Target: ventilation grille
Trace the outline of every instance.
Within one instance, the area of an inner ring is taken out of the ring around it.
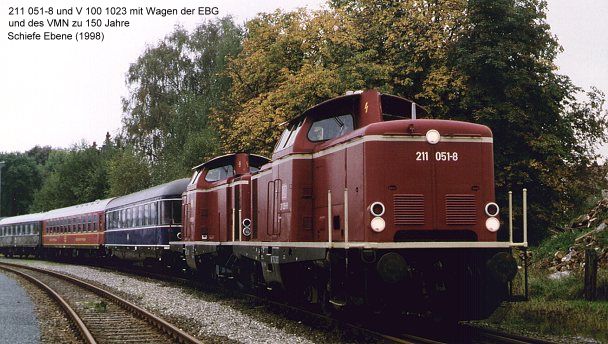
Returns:
[[[421,194],[394,194],[394,225],[424,225],[424,196]]]
[[[474,225],[477,221],[477,210],[475,197],[474,195],[454,194],[449,194],[445,196],[446,216],[446,225]]]

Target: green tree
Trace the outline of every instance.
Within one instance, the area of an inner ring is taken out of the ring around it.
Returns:
[[[466,87],[460,99],[460,108],[452,109],[465,115],[459,118],[488,125],[494,132],[497,196],[503,199],[509,189],[528,187],[530,200],[531,240],[535,243],[544,236],[548,227],[568,217],[584,200],[583,193],[590,191],[591,180],[599,177],[590,171],[596,144],[606,141],[606,117],[602,109],[603,95],[595,91],[588,94],[589,102],[575,102],[579,89],[573,85],[569,78],[557,74],[554,62],[560,48],[545,19],[546,2],[541,0],[470,0],[467,9],[468,14],[465,32],[453,47],[453,67],[466,77]]]
[[[7,154],[0,154],[0,160],[6,163],[2,170],[1,176],[2,181],[0,204],[1,210],[0,215],[1,217],[27,214],[35,193],[41,184],[41,177],[34,158],[22,153],[9,153]]]
[[[65,151],[52,151],[44,168],[45,180],[40,190],[36,193],[31,207],[32,211],[44,211],[88,202],[107,197],[109,187],[107,173],[107,158],[94,145],[90,146],[84,143]]]
[[[36,145],[36,146],[26,152],[25,154],[35,159],[37,165],[41,166],[45,164],[48,159],[49,155],[52,150],[52,147],[48,146],[43,146],[43,147]]]
[[[138,152],[142,152],[151,162],[153,179],[157,183],[181,177],[188,173],[190,168],[203,160],[216,154],[219,144],[215,130],[211,126],[208,117],[212,108],[221,107],[223,98],[230,88],[231,79],[224,71],[229,59],[239,53],[243,31],[228,17],[202,24],[190,33],[179,27],[157,45],[148,48],[129,69],[126,82],[129,87],[129,96],[123,99],[123,136]],[[204,137],[206,141],[202,142],[198,137]]]
[[[113,197],[125,195],[134,192],[145,189],[150,186],[151,179],[148,164],[144,157],[137,154],[131,148],[127,148],[116,153],[109,162],[108,176],[110,189],[109,190],[109,196]]]

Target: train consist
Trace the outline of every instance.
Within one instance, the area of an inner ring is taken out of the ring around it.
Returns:
[[[487,316],[508,296],[508,285],[518,270],[511,253],[513,243],[496,240],[500,226],[498,205],[494,202],[493,141],[490,128],[472,123],[415,118],[425,111],[409,100],[368,90],[332,99],[313,107],[286,124],[271,160],[258,155],[239,153],[221,156],[195,167],[192,179],[179,180],[122,197],[37,214],[0,219],[0,251],[6,255],[42,254],[46,255],[112,257],[129,260],[162,262],[177,269],[186,266],[203,278],[235,281],[237,285],[254,290],[272,290],[327,310],[362,308],[374,311],[448,315],[462,320]]]

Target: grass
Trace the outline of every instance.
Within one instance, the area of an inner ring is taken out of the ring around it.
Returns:
[[[574,245],[575,239],[590,230],[588,228],[581,229],[572,231],[562,232],[546,239],[535,249],[534,248],[533,263],[538,262],[545,259],[551,259],[555,253],[555,252],[560,251],[567,253],[569,248]]]
[[[92,301],[84,303],[84,306],[89,309],[91,309],[99,313],[103,313],[107,312],[107,306],[108,306],[106,302],[102,300],[103,301]]]
[[[598,301],[590,302],[582,300],[546,300],[542,298],[533,297],[530,301],[517,303],[510,303],[492,315],[488,322],[495,325],[512,330],[537,333],[544,335],[567,337],[583,337],[592,338],[604,342],[608,342],[608,301]]]
[[[533,249],[533,257],[529,272],[529,290],[530,300],[525,302],[508,303],[496,311],[486,322],[508,331],[537,333],[542,336],[558,336],[572,342],[579,342],[584,338],[593,339],[601,342],[608,343],[608,270],[602,268],[598,271],[597,290],[597,300],[592,302],[584,300],[584,274],[583,270],[574,271],[568,276],[557,279],[550,279],[546,263],[552,260],[556,251],[567,253],[576,238],[593,228],[561,233],[543,241],[539,247]],[[608,245],[608,230],[595,235],[601,246]],[[523,278],[520,274],[514,284],[515,293],[523,293]]]

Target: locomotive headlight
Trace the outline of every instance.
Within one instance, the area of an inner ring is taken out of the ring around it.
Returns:
[[[380,217],[376,217],[372,219],[370,225],[373,231],[378,233],[383,231],[385,228],[386,224],[384,219]]]
[[[373,216],[378,217],[382,216],[384,214],[385,210],[385,206],[380,202],[375,202],[370,205],[370,211]]]
[[[490,217],[486,220],[485,224],[486,228],[491,232],[497,232],[500,227],[500,221],[495,217]]]
[[[440,141],[441,137],[440,133],[436,130],[434,129],[430,129],[432,130],[427,131],[426,135],[426,139],[428,143],[432,144],[436,144]]]
[[[486,215],[490,217],[494,217],[498,215],[499,211],[499,207],[496,203],[492,202],[488,202],[485,207],[485,211]]]

